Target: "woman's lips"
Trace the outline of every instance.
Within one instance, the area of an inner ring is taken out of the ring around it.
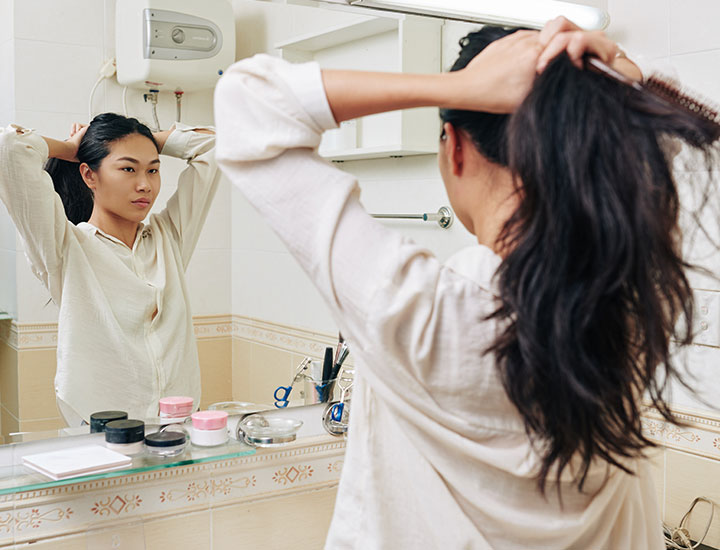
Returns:
[[[145,208],[149,206],[150,202],[148,199],[138,199],[134,201],[132,201],[132,205],[133,204],[140,208]]]

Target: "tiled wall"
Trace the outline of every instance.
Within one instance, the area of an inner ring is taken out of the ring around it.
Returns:
[[[607,0],[612,23],[609,32],[627,51],[651,60],[655,66],[678,77],[683,83],[716,102],[720,100],[720,39],[717,32],[717,22],[720,15],[720,4],[713,0]],[[660,452],[654,460],[657,484],[666,523],[676,526],[694,498],[703,494],[720,504],[720,449],[720,440],[714,439],[705,457],[670,448]],[[693,386],[705,403],[683,388],[675,386],[672,397],[674,406],[692,411],[701,411],[716,419],[720,413],[715,407],[720,386],[720,348],[695,345],[690,352],[688,364],[694,377]],[[700,236],[685,244],[688,255],[715,273],[720,273],[720,254],[714,250]],[[667,444],[690,449],[700,443],[692,433],[681,431],[667,432],[664,439]],[[693,287],[707,292],[712,297],[720,300],[720,282],[693,274],[691,281]],[[690,533],[696,537],[703,533],[709,509],[698,506],[690,523]],[[720,548],[720,524],[715,520],[706,543]],[[682,186],[696,182],[697,174],[691,173],[695,167],[691,166],[678,175]],[[717,335],[720,318],[709,319],[711,328]],[[719,237],[717,221],[710,218],[708,226]],[[717,203],[713,200],[712,213],[717,212]]]

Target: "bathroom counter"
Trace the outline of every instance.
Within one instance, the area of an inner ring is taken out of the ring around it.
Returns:
[[[258,449],[254,453],[206,462],[200,462],[84,480],[0,495],[0,548],[71,550],[98,550],[106,548],[134,550],[165,549],[169,547],[192,550],[215,550],[246,547],[255,549],[322,548],[333,510],[335,493],[343,463],[345,442],[342,438],[325,435],[303,438],[281,447]]]

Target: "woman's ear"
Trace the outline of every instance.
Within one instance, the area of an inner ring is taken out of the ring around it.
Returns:
[[[462,141],[456,128],[450,123],[444,123],[441,139],[444,143],[444,147],[441,153],[445,155],[446,165],[450,168],[451,172],[454,176],[461,176],[463,169],[463,156]]]
[[[91,169],[87,163],[82,163],[79,167],[79,171],[82,178],[86,185],[94,192],[97,184],[97,176],[95,172]]]

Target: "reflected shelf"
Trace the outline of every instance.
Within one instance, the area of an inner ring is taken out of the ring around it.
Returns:
[[[27,443],[3,445],[3,463],[0,467],[0,495],[51,488],[96,480],[114,478],[169,468],[218,461],[251,455],[255,453],[255,448],[231,438],[226,444],[213,447],[198,447],[190,444],[180,456],[164,458],[145,453],[132,456],[132,464],[126,468],[112,471],[69,478],[55,481],[20,464],[22,456],[38,452],[37,444]],[[96,444],[104,446],[104,434],[91,434],[79,438],[73,437],[65,439],[68,444],[71,440],[78,445]],[[65,444],[64,449],[74,446]]]

